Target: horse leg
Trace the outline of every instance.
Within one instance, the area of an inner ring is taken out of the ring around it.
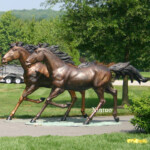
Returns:
[[[39,103],[43,102],[43,99],[39,100],[36,100],[28,99],[27,96],[32,93],[39,88],[37,86],[36,88],[33,84],[32,86],[28,87],[25,88],[20,98],[19,99],[19,100],[17,104],[7,119],[7,120],[11,120],[14,115],[16,112],[21,103],[25,100],[26,101],[34,102],[35,103]]]
[[[59,88],[53,88],[51,91],[51,92],[48,98],[47,98],[45,103],[43,107],[40,112],[35,116],[37,117],[35,117],[30,121],[31,123],[36,122],[36,121],[40,116],[47,106],[48,104],[52,104],[53,105],[51,102],[53,98],[57,97],[59,95],[64,92],[64,90]],[[66,108],[67,105],[61,104],[60,103],[61,108]]]
[[[113,89],[111,86],[107,86],[109,87],[106,87],[105,92],[109,93],[113,96],[114,102],[114,104],[113,115],[116,122],[119,122],[119,117],[117,117],[117,90]]]
[[[70,105],[65,113],[65,114],[61,119],[61,121],[65,121],[67,117],[68,116],[70,111],[77,99],[76,95],[74,91],[69,91],[69,93],[71,96],[72,100],[71,105]]]
[[[74,91],[69,91],[70,94],[72,98],[72,102],[70,106],[63,117],[62,118],[62,119],[60,120],[65,121],[67,116],[68,116],[70,111],[74,104],[77,99],[77,98]],[[80,92],[82,96],[82,103],[81,112],[85,119],[87,116],[87,114],[85,114],[85,91],[82,91]]]
[[[82,97],[82,101],[81,112],[83,117],[85,118],[89,115],[85,114],[85,91],[80,91]]]
[[[95,93],[96,92],[98,97],[100,101],[96,108],[97,109],[94,109],[93,113],[88,117],[84,124],[89,124],[90,120],[92,120],[92,119],[95,114],[102,106],[106,101],[105,102],[104,95],[104,90],[101,86],[101,88],[95,89]]]
[[[12,120],[12,118],[20,105],[23,101],[24,100],[22,95],[25,93],[26,93],[26,89],[25,88],[21,96],[20,97],[18,102],[15,107],[10,114],[8,118],[7,116],[7,120]]]
[[[39,88],[39,87],[34,84],[29,87],[27,89],[26,93],[23,94],[24,99],[25,101],[29,101],[35,103],[40,103],[44,101],[46,99],[44,98],[40,98],[39,100],[35,100],[27,98],[28,94],[29,95]]]

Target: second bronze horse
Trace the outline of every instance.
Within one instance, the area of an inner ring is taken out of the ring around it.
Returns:
[[[96,108],[94,112],[89,116],[85,123],[86,124],[88,124],[93,117],[96,112],[100,109],[105,102],[104,96],[104,92],[111,82],[111,75],[112,77],[110,70],[106,67],[102,65],[91,64],[90,66],[81,68],[77,68],[72,66],[65,63],[61,60],[55,55],[52,52],[45,48],[39,48],[31,55],[30,55],[26,61],[26,65],[30,66],[30,65],[35,63],[38,62],[44,61],[48,69],[52,83],[52,90],[44,105],[42,109],[32,121],[33,122],[38,118],[47,106],[49,104],[51,104],[53,98],[57,97],[59,95],[65,90],[83,91],[89,89],[89,88],[93,88],[97,95],[99,99],[99,103]],[[114,107],[116,108],[113,113],[115,120],[117,121],[119,120],[117,116],[117,101],[114,101]]]
[[[105,102],[104,95],[104,91],[111,93],[114,97],[114,107],[113,114],[115,121],[119,121],[119,119],[117,116],[117,91],[113,89],[112,90],[111,83],[112,76],[111,71],[112,71],[119,77],[120,75],[124,76],[128,74],[132,82],[134,78],[136,80],[140,83],[140,82],[147,82],[149,79],[141,76],[138,70],[128,63],[119,63],[112,66],[108,68],[105,66],[98,63],[90,63],[86,65],[83,67],[79,68],[67,64],[61,60],[50,51],[48,49],[44,48],[39,48],[27,59],[26,64],[28,66],[37,62],[41,62],[41,61],[45,62],[46,65],[51,76],[50,77],[52,81],[52,90],[43,107],[40,112],[36,115],[36,117],[32,119],[32,122],[35,122],[36,120],[41,114],[47,106],[47,105],[51,103],[52,99],[60,94],[65,90],[83,91],[90,88],[93,88],[97,95],[99,99],[99,103],[96,108],[94,112],[89,116],[85,123],[86,124],[88,124],[92,119],[94,115],[102,106]]]

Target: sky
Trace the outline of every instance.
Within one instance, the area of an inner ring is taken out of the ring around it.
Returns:
[[[43,9],[46,7],[40,6],[41,3],[45,1],[46,0],[0,0],[0,11],[4,11],[15,10],[13,9],[17,10],[28,9],[34,9],[32,8],[39,9]],[[51,9],[55,10],[59,10],[59,5],[56,5],[56,6]]]

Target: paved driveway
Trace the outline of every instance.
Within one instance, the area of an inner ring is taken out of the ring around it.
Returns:
[[[131,83],[130,79],[128,82],[129,87],[130,86],[150,86],[150,81],[149,81],[145,83],[142,83],[142,81],[140,85],[137,81],[133,81],[133,83]],[[113,85],[123,85],[123,80],[115,80],[113,83]]]

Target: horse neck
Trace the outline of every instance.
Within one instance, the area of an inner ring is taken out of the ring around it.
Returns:
[[[22,68],[23,66],[24,71],[27,71],[28,69],[28,68],[25,63],[26,59],[29,57],[30,53],[23,49],[19,52],[20,54],[19,61],[20,61]]]
[[[60,59],[55,55],[51,52],[47,51],[49,52],[44,53],[45,57],[44,55],[45,59],[45,62],[47,67],[50,73],[51,72],[52,74],[52,71],[62,67],[62,66],[66,65],[65,62]]]
[[[98,62],[99,65],[105,65],[103,66],[109,67],[115,64],[116,63],[112,62],[108,64],[106,64],[102,62],[100,63]]]
[[[116,63],[112,62],[108,64],[107,63],[107,67],[109,67],[115,64]]]

